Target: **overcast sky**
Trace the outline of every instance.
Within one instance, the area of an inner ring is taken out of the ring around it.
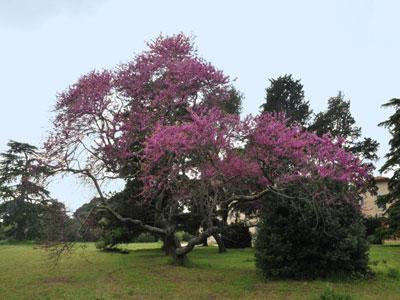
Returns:
[[[328,98],[337,94],[337,90],[342,90],[351,102],[353,114],[364,135],[377,139],[381,145],[379,153],[381,157],[386,153],[389,136],[385,129],[376,127],[378,123],[386,119],[391,111],[380,108],[381,104],[394,97],[400,97],[400,25],[399,21],[400,1],[371,0],[299,1],[180,1],[66,0],[0,0],[0,151],[5,151],[7,141],[11,139],[40,145],[50,127],[51,109],[55,102],[55,95],[76,81],[79,76],[91,70],[112,67],[131,58],[145,49],[145,41],[153,39],[161,33],[170,34],[181,32],[196,36],[196,43],[201,55],[236,80],[234,85],[245,94],[244,113],[257,113],[260,105],[263,101],[268,79],[290,72],[303,81],[306,96],[315,112],[325,109]],[[51,187],[52,192],[71,209],[75,209],[94,195],[93,191],[71,179],[54,183]]]

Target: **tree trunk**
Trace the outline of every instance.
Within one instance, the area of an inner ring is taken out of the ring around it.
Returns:
[[[176,252],[174,252],[174,254],[172,256],[173,260],[173,264],[176,265],[180,266],[184,266],[187,261],[187,255],[185,254],[180,255],[176,254]]]
[[[191,239],[185,246],[181,247],[180,245],[176,248],[175,249],[173,256],[174,262],[175,264],[184,265],[186,262],[187,258],[187,254],[193,250],[196,245],[202,244],[203,240],[211,235],[216,233],[219,229],[217,227],[213,227],[204,231],[198,236]],[[222,248],[225,249],[225,247]]]
[[[214,234],[213,236],[216,241],[218,245],[219,251],[219,253],[223,253],[227,252],[226,248],[222,240],[220,235],[218,234]]]
[[[23,241],[25,238],[25,234],[24,230],[25,226],[24,221],[21,220],[17,222],[16,235],[15,237],[17,241]]]
[[[180,242],[177,238],[173,232],[172,234],[166,235],[163,239],[163,249],[165,253],[165,255],[170,256],[174,256],[175,254],[175,249],[179,248],[181,246]]]
[[[186,253],[184,254],[178,254],[176,250],[181,247],[181,244],[179,240],[175,235],[174,233],[166,236],[165,235],[163,249],[165,253],[166,256],[171,256],[172,260],[172,264],[181,266],[185,265],[186,261],[187,261],[187,257]]]

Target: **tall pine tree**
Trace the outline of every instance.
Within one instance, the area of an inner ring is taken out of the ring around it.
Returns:
[[[44,205],[50,200],[49,193],[43,185],[41,180],[48,171],[47,168],[42,166],[35,146],[10,140],[8,144],[9,149],[4,153],[0,153],[0,217],[4,226],[8,228],[8,237],[18,240],[35,239],[39,237],[40,233],[40,223],[39,216],[43,211]]]
[[[383,207],[387,207],[386,212],[388,217],[390,233],[395,235],[400,233],[400,98],[393,98],[382,106],[385,107],[390,107],[395,109],[395,112],[385,121],[380,123],[379,126],[382,126],[388,129],[392,137],[389,142],[390,148],[389,152],[385,155],[386,161],[380,170],[382,172],[393,171],[393,175],[390,179],[389,184],[389,193],[378,197],[378,204]]]
[[[266,90],[266,102],[260,107],[262,113],[267,112],[284,112],[290,123],[296,122],[304,126],[306,125],[310,118],[312,111],[310,108],[309,103],[304,96],[303,86],[300,80],[293,79],[291,74],[287,75],[281,76],[276,79],[270,79],[270,85]]]
[[[314,131],[319,135],[329,134],[333,137],[341,137],[346,139],[348,145],[347,148],[354,153],[365,159],[372,161],[377,159],[376,151],[379,145],[378,142],[370,138],[364,138],[360,140],[362,135],[360,127],[356,126],[356,122],[350,111],[350,101],[345,99],[343,93],[339,91],[337,96],[331,97],[328,101],[328,107],[326,111],[317,114],[309,128],[310,131]]]

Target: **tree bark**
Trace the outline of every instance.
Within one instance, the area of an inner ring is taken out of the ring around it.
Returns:
[[[187,255],[185,254],[177,254],[175,251],[173,255],[172,254],[173,262],[172,262],[174,265],[183,266],[186,264],[187,260]]]
[[[213,236],[217,243],[219,249],[219,253],[223,253],[227,252],[226,248],[220,235],[221,234],[213,234]]]
[[[172,234],[165,235],[163,239],[163,248],[165,255],[170,256],[174,256],[175,253],[177,248],[181,247],[180,241],[177,238],[174,233],[170,233]]]
[[[202,246],[207,247],[208,245],[208,238],[204,238]]]
[[[17,241],[23,241],[25,238],[25,229],[24,231],[25,225],[23,220],[19,220],[17,223],[16,233],[15,237]]]

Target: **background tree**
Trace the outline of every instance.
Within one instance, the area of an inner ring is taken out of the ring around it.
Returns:
[[[303,86],[300,80],[293,79],[291,74],[287,75],[281,76],[276,79],[270,79],[270,85],[266,90],[266,102],[261,107],[261,113],[270,112],[284,112],[290,123],[297,122],[303,126],[305,126],[309,120],[312,113],[309,105],[309,101],[305,100]]]
[[[386,161],[379,171],[384,172],[388,172],[392,170],[393,174],[389,182],[389,192],[387,195],[379,196],[378,201],[379,205],[385,208],[389,223],[389,233],[397,236],[400,232],[400,99],[394,98],[383,105],[383,107],[395,108],[395,112],[385,121],[378,125],[388,129],[392,137],[389,142],[390,148],[389,152],[385,155]]]
[[[80,228],[69,214],[64,204],[56,200],[52,199],[44,205],[42,205],[42,210],[41,214],[37,218],[40,222],[40,239],[42,243],[52,244],[56,243],[65,242],[71,242],[77,240],[77,233]]]
[[[101,226],[98,224],[103,215],[97,213],[97,211],[95,211],[95,207],[99,205],[100,199],[95,197],[89,201],[90,202],[85,203],[80,207],[73,212],[73,219],[74,225],[77,229],[77,233],[76,240],[81,241],[94,242],[100,239],[101,235]]]
[[[0,155],[0,217],[3,221],[3,226],[8,227],[8,231],[11,236],[17,240],[32,239],[37,239],[40,235],[40,216],[43,212],[43,208],[50,200],[49,194],[44,185],[44,178],[48,173],[48,169],[42,165],[40,157],[36,147],[28,144],[14,141],[8,143],[8,150]]]
[[[356,272],[366,273],[368,258],[368,247],[360,211],[358,204],[350,205],[342,199],[349,191],[348,182],[326,183],[322,189],[317,178],[315,181],[301,180],[292,182],[285,196],[270,193],[265,196],[260,210],[261,214],[256,245],[257,266],[266,277],[303,277],[324,276],[337,272],[351,273]],[[361,129],[355,126],[355,121],[350,112],[350,101],[345,101],[342,93],[328,100],[328,110],[317,114],[312,125],[304,121],[309,119],[311,111],[308,107],[308,102],[303,103],[303,110],[296,109],[292,112],[294,106],[285,105],[287,92],[279,99],[280,93],[274,90],[274,81],[268,90],[266,103],[264,109],[281,111],[287,115],[292,116],[289,123],[295,121],[321,137],[327,134],[337,140],[342,140],[342,147],[368,162],[376,159],[377,142],[369,138],[359,141],[361,134]],[[325,195],[330,194],[336,199],[330,202],[322,201],[313,198],[320,194],[322,190]],[[268,105],[268,94],[282,105]],[[297,84],[298,95],[297,100],[303,97],[302,86]],[[360,194],[353,190],[354,201],[362,201]],[[313,192],[304,192],[305,185],[313,191],[314,186],[319,188]],[[283,84],[278,91],[285,90]],[[282,169],[290,170],[290,165]],[[373,181],[368,184],[373,188]],[[287,77],[284,81],[292,79]]]
[[[9,201],[3,202],[0,206],[0,223],[3,228],[3,232],[4,238],[8,239],[21,241],[24,240],[38,240],[41,236],[41,225],[40,217],[44,210],[42,205],[23,201],[18,201]]]
[[[326,111],[317,114],[309,128],[310,131],[315,131],[320,136],[325,134],[329,134],[334,138],[340,137],[345,139],[347,143],[346,144],[347,149],[367,160],[373,161],[377,159],[376,152],[380,143],[370,138],[365,138],[360,141],[361,135],[361,128],[357,126],[355,120],[350,111],[350,100],[345,100],[343,93],[339,91],[337,96],[331,97],[328,101],[328,107]]]

